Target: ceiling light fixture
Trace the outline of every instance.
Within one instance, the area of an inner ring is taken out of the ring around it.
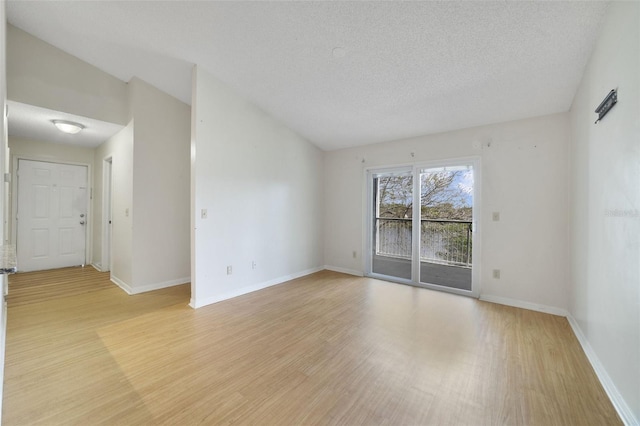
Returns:
[[[81,124],[77,123],[63,120],[52,120],[53,124],[61,131],[65,133],[71,134],[75,134],[79,132],[86,127]]]

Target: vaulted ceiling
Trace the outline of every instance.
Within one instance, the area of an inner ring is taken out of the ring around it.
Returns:
[[[191,70],[194,64],[200,65],[285,124],[325,150],[329,150],[567,111],[570,107],[607,7],[607,2],[470,2],[462,1],[424,2],[340,2],[84,1],[7,1],[8,22],[125,81],[135,75],[185,102],[191,102]]]

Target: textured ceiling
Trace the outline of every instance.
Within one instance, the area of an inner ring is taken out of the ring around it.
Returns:
[[[122,129],[124,126],[70,114],[60,112],[8,100],[8,134],[14,137],[39,141],[73,145],[92,148],[96,147]],[[86,127],[78,134],[67,134],[60,131],[53,125],[52,120],[64,120],[79,123]]]
[[[364,2],[303,2],[113,1],[7,1],[8,20],[14,25],[126,81],[135,75],[190,104],[192,64],[199,64],[285,124],[325,150],[335,149],[559,112],[568,111],[591,51],[608,3],[602,2]]]

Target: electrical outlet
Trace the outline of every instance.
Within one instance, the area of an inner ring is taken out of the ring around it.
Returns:
[[[496,279],[500,279],[500,275],[501,273],[499,269],[494,269],[493,272],[493,278]]]
[[[256,261],[252,261],[252,269],[256,269],[257,268],[257,264]]]
[[[495,221],[500,221],[500,213],[498,212],[493,212],[492,215],[492,220]]]
[[[228,267],[227,265],[226,273],[227,271],[227,275],[231,275],[232,273],[232,267],[230,264]]]
[[[207,209],[201,209],[201,218],[203,219],[207,219],[208,215]]]
[[[357,258],[357,252],[355,249],[352,253],[352,255],[354,259]]]

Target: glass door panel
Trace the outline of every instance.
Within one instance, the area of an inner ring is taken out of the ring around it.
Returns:
[[[372,273],[404,280],[412,280],[413,239],[413,193],[414,181],[412,171],[401,172],[373,173],[371,177],[371,188],[373,205],[371,223],[372,224],[370,241],[371,269]]]
[[[420,254],[419,283],[429,284],[470,291],[472,287],[472,236],[474,179],[473,166],[463,166],[431,168],[420,170]]]

